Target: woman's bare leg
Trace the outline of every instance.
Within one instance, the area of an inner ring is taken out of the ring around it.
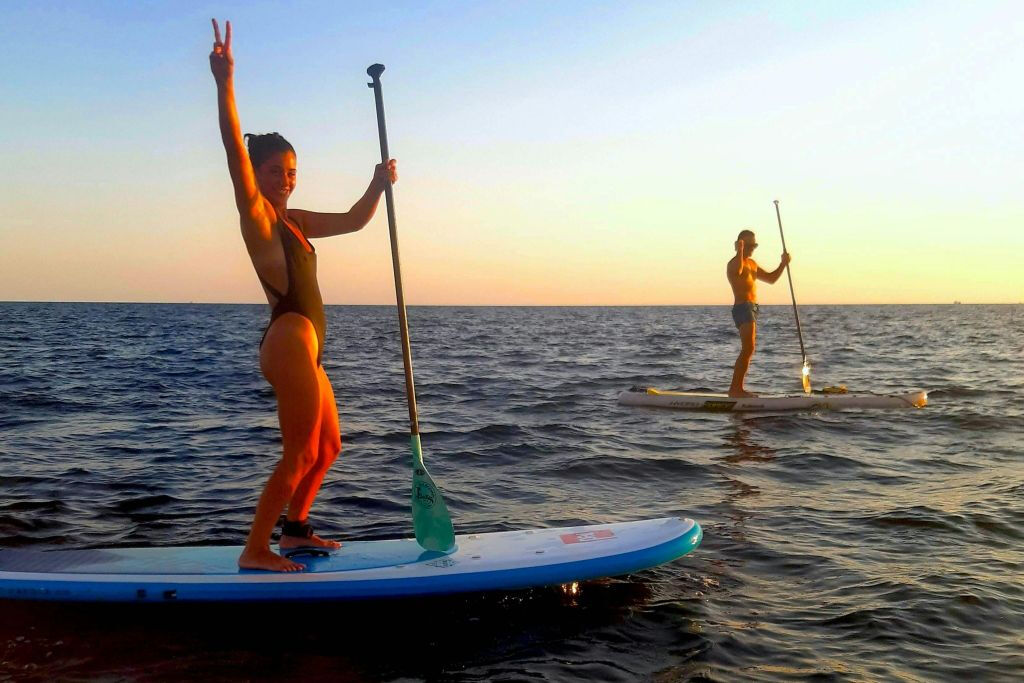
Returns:
[[[320,367],[317,372],[319,381],[321,405],[318,457],[316,462],[299,483],[288,505],[287,519],[291,521],[300,521],[307,518],[312,504],[322,484],[324,476],[341,451],[341,442],[337,407],[333,391],[325,371]],[[323,539],[315,535],[309,538],[290,537],[282,536],[280,543],[282,548],[305,546],[333,548],[342,547],[339,542]]]
[[[319,441],[321,406],[320,386],[316,359],[318,339],[310,321],[299,314],[288,313],[275,320],[268,331],[261,350],[261,369],[276,392],[283,445],[283,455],[267,483],[260,498],[245,548],[239,559],[239,567],[280,571],[295,571],[303,569],[303,565],[288,560],[270,550],[270,538],[281,512],[302,479],[316,462],[319,454]]]

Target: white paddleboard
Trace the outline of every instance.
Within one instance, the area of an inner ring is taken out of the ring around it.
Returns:
[[[456,549],[446,553],[423,550],[414,539],[348,542],[337,551],[289,551],[286,555],[306,566],[306,572],[286,573],[237,569],[241,547],[190,547],[63,550],[0,549],[0,599],[118,602],[223,601],[275,601],[376,598],[527,588],[632,573],[677,559],[700,544],[702,528],[692,520],[673,517],[622,523],[463,535],[456,535]]]
[[[756,411],[815,410],[829,409],[833,410],[875,408],[921,408],[927,404],[927,392],[921,391],[889,395],[866,393],[823,393],[784,395],[768,395],[749,398],[733,398],[725,394],[699,393],[665,391],[637,386],[620,394],[618,403],[622,405],[722,412]]]

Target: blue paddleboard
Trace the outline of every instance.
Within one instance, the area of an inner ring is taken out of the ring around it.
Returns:
[[[58,550],[0,549],[0,599],[117,602],[192,602],[334,600],[380,598],[526,588],[627,574],[675,560],[698,546],[703,533],[699,525],[691,519],[663,518],[633,522],[478,534],[456,535],[456,548],[446,553],[423,550],[413,539],[347,542],[335,551],[286,550],[290,558],[305,565],[306,571],[288,574],[237,568],[241,546]]]

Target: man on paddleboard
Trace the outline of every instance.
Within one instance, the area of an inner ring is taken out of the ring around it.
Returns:
[[[741,341],[741,350],[735,365],[729,396],[734,397],[752,397],[756,395],[744,389],[744,381],[754,349],[756,336],[756,322],[759,309],[756,300],[756,280],[761,280],[773,285],[781,276],[790,260],[790,256],[786,251],[782,255],[780,264],[774,271],[768,272],[760,268],[750,256],[758,245],[754,233],[750,230],[742,230],[735,243],[736,255],[727,263],[727,277],[734,294],[734,304],[732,310],[732,316],[739,333]]]

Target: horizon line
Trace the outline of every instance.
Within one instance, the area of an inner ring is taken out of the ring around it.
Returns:
[[[727,303],[634,304],[508,304],[430,303],[428,304],[407,304],[406,308],[419,307],[509,308],[581,308],[698,307],[718,306],[727,307],[734,305]],[[149,301],[107,300],[0,300],[0,304],[87,304],[138,305],[204,305],[219,306],[228,305],[251,306],[269,306],[268,302]],[[951,302],[869,302],[847,303],[811,303],[799,304],[800,307],[809,306],[943,306],[966,305],[998,305],[1015,306],[1024,305],[1024,301],[1012,302],[969,302],[953,301]],[[325,303],[324,307],[395,307],[396,303]],[[760,306],[792,306],[792,303],[759,303]]]

